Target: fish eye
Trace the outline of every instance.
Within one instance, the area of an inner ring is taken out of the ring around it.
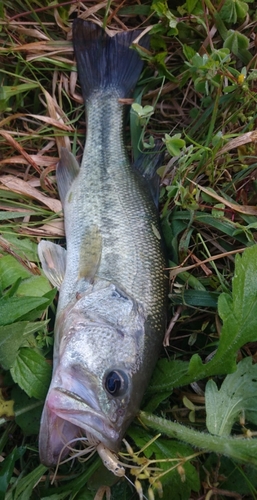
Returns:
[[[105,388],[109,394],[115,397],[121,396],[127,391],[128,385],[128,378],[124,371],[118,370],[113,370],[108,373],[105,378]]]

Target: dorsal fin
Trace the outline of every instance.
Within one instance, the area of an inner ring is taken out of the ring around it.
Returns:
[[[160,141],[155,144],[154,148],[149,151],[140,153],[140,154],[132,166],[132,167],[136,169],[144,179],[150,191],[155,204],[158,208],[159,194],[159,190],[160,178],[156,171],[159,169],[162,164],[164,157],[164,150],[163,145]]]
[[[59,245],[49,241],[41,240],[38,246],[38,253],[44,273],[49,280],[53,286],[59,289],[63,280],[65,272],[66,264],[66,250]]]
[[[63,206],[67,194],[74,180],[78,174],[80,170],[79,166],[76,159],[73,154],[63,147],[61,149],[61,154],[60,159],[57,166],[56,172],[56,176],[59,194]]]

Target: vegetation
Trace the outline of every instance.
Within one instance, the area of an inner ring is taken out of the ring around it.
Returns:
[[[25,0],[0,0],[0,224],[0,362],[1,368],[0,411],[1,435],[0,500],[63,500],[124,499],[161,497],[165,500],[238,499],[257,499],[257,405],[256,401],[257,359],[257,257],[256,236],[257,221],[256,82],[256,5],[250,0],[178,0],[86,1],[44,2]],[[143,402],[141,412],[129,429],[118,460],[127,465],[125,478],[118,478],[104,468],[96,454],[87,461],[84,456],[60,465],[57,471],[49,470],[39,463],[37,443],[40,415],[51,376],[53,329],[56,305],[56,292],[41,273],[37,255],[37,244],[42,237],[57,240],[64,239],[62,212],[55,181],[55,169],[61,146],[68,146],[79,158],[82,154],[85,135],[84,105],[77,79],[71,40],[71,22],[77,15],[101,23],[109,29],[120,30],[137,27],[151,31],[151,50],[147,53],[136,47],[147,63],[135,93],[126,134],[129,155],[136,158],[139,148],[150,152],[156,138],[164,143],[165,161],[160,170],[160,215],[169,258],[170,293],[169,322],[162,352]]]

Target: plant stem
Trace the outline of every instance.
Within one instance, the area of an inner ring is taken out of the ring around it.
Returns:
[[[250,463],[257,466],[257,440],[252,438],[241,438],[221,436],[215,436],[208,433],[204,433],[177,423],[143,412],[140,412],[139,417],[142,423],[154,429],[167,435],[172,438],[176,438],[189,444],[205,450],[209,452],[213,452],[224,455],[243,463]]]

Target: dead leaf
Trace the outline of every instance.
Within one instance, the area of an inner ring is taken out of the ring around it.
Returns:
[[[166,269],[170,271],[170,279],[174,278],[174,277],[183,272],[186,272],[196,268],[205,264],[234,254],[241,253],[245,250],[245,248],[241,248],[241,249],[234,250],[210,257],[206,259],[195,264],[183,267],[182,268],[183,264],[178,266],[171,267]]]
[[[58,238],[63,237],[65,236],[64,223],[63,219],[57,219],[53,221],[52,221],[37,228],[26,227],[22,226],[21,231],[21,232],[25,234],[30,235],[45,237]]]
[[[213,198],[232,209],[232,210],[236,212],[241,213],[248,215],[253,215],[257,216],[257,207],[255,206],[245,206],[233,203],[217,194],[212,190],[204,187],[196,183],[190,179],[188,179],[191,183],[195,185],[198,189],[202,191],[208,195]]]
[[[30,159],[37,163],[38,166],[46,166],[46,167],[54,165],[59,161],[58,158],[39,154],[35,155],[30,155]],[[22,156],[18,155],[20,156],[13,156],[13,157],[0,160],[0,165],[19,164],[32,164]]]
[[[32,198],[37,200],[48,207],[54,212],[57,213],[62,211],[62,206],[59,200],[47,197],[35,188],[31,186],[28,182],[23,181],[23,180],[11,175],[5,175],[0,177],[0,181],[9,191],[13,191]]]
[[[232,149],[238,148],[239,147],[245,144],[257,141],[257,130],[249,132],[243,134],[239,137],[234,138],[227,143],[217,154],[217,157],[222,155]]]

